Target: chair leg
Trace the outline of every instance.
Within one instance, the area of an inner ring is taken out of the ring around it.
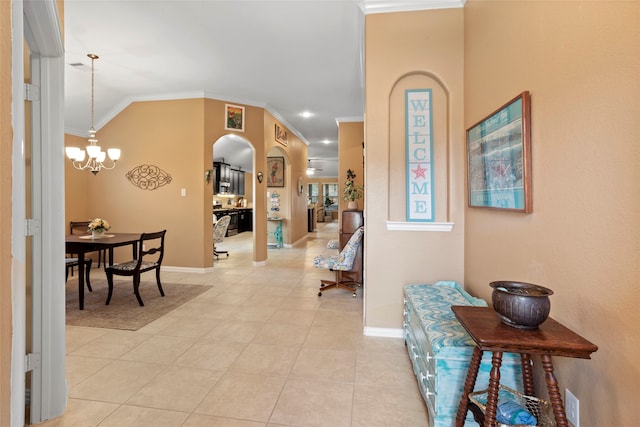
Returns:
[[[87,258],[84,262],[85,262],[85,280],[87,287],[90,292],[92,292],[92,289],[90,281],[90,272],[92,264],[92,260],[91,258]]]
[[[165,295],[163,289],[161,285],[160,276],[160,268],[157,268],[156,271],[156,279],[158,288],[162,297],[166,296]]]
[[[108,284],[108,294],[107,299],[105,305],[109,305],[112,296],[113,290],[113,275],[110,271],[106,271],[106,273]]]
[[[349,281],[345,282],[341,281],[341,271],[337,270],[333,270],[336,274],[336,281],[325,280],[321,280],[321,286],[319,289],[318,296],[322,296],[322,292],[329,289],[334,288],[340,288],[351,291],[354,298],[357,296],[356,289],[352,284],[355,283]]]
[[[141,298],[139,291],[140,280],[140,276],[141,275],[137,274],[133,276],[134,281],[133,279],[134,292],[140,306],[144,306],[144,304]]]

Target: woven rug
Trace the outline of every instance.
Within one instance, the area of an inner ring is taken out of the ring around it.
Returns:
[[[211,286],[167,283],[161,283],[166,297],[161,297],[155,281],[143,281],[140,285],[140,294],[145,305],[140,307],[133,292],[132,279],[128,282],[115,282],[112,298],[109,305],[105,305],[108,289],[106,279],[91,279],[93,292],[89,292],[85,287],[84,310],[79,310],[77,280],[69,280],[66,285],[66,324],[70,325],[127,330],[136,330],[144,326],[186,303],[211,288]]]

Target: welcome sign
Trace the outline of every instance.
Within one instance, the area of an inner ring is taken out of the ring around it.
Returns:
[[[405,125],[406,153],[406,182],[407,222],[434,222],[433,177],[433,145],[432,122],[432,89],[407,89],[405,93],[405,115],[406,121]]]

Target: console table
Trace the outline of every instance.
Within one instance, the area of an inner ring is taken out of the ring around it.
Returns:
[[[569,427],[556,378],[554,374],[551,356],[558,356],[589,359],[591,354],[597,350],[597,346],[550,318],[534,330],[517,329],[503,324],[495,311],[489,307],[453,306],[451,308],[459,322],[466,330],[476,344],[467,375],[456,418],[456,427],[462,427],[469,407],[469,393],[473,391],[483,351],[493,352],[489,383],[484,426],[496,427],[496,413],[503,352],[521,354],[524,393],[531,396],[535,395],[530,357],[531,354],[538,354],[541,358],[550,400],[557,427]]]

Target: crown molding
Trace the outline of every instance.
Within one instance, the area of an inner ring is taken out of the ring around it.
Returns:
[[[169,93],[146,96],[132,97],[126,99],[118,104],[100,119],[96,122],[94,127],[98,131],[131,104],[135,102],[154,101],[167,101],[185,99],[193,99],[202,98],[262,108],[270,113],[302,141],[307,146],[311,143],[306,139],[271,106],[267,104],[249,100],[213,94],[205,91],[190,91],[192,92]],[[88,129],[81,130],[73,128],[65,127],[65,133],[81,137],[88,137]]]
[[[360,3],[360,8],[365,15],[369,14],[386,13],[416,11],[455,8],[463,8],[467,0],[410,0],[404,1],[382,0],[365,0]]]

